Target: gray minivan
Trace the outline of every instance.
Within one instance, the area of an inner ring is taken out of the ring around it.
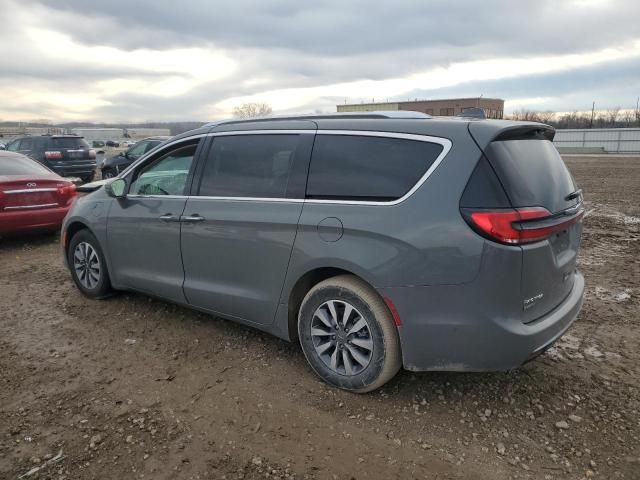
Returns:
[[[62,240],[67,264],[77,287],[89,297],[104,298],[116,289],[142,292],[259,328],[287,340],[299,341],[310,366],[324,381],[344,389],[362,393],[381,387],[402,367],[411,370],[489,371],[515,368],[546,350],[570,327],[582,304],[584,279],[575,268],[584,212],[581,193],[552,143],[554,128],[538,123],[462,118],[435,118],[413,112],[374,112],[217,122],[169,139],[113,179],[93,184],[93,192],[77,200],[64,222]]]

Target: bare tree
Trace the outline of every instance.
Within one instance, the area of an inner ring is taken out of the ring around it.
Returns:
[[[591,124],[591,112],[580,112],[574,111],[562,115],[555,121],[552,122],[553,125],[559,128],[589,128]],[[594,118],[594,126],[596,120]]]
[[[238,118],[244,119],[249,118],[263,117],[268,115],[272,113],[272,109],[270,105],[266,103],[259,103],[253,102],[251,103],[246,103],[240,106],[236,106],[233,111],[233,117]]]
[[[513,120],[530,121],[545,123],[549,124],[553,122],[556,117],[556,113],[550,110],[546,111],[536,111],[530,110],[523,109],[513,112],[510,118]]]
[[[529,110],[523,109],[518,111],[514,111],[511,117],[512,120],[527,121],[539,121],[537,112]]]
[[[634,126],[635,116],[634,110],[630,109],[625,109],[621,114],[621,118],[623,125],[623,126],[628,128]]]
[[[608,123],[609,126],[614,127],[616,126],[616,123],[620,113],[621,107],[613,107],[615,108],[608,109],[606,113],[606,119]]]
[[[554,120],[556,116],[555,112],[548,110],[550,111],[537,112],[538,120],[538,121],[542,123],[549,124]]]

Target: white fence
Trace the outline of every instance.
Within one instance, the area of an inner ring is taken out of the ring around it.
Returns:
[[[560,129],[556,131],[554,142],[557,148],[564,150],[602,150],[608,153],[640,153],[640,128],[609,128],[605,129]]]

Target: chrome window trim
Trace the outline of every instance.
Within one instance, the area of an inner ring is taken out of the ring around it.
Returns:
[[[319,131],[312,129],[303,130],[295,129],[285,129],[269,130],[262,129],[258,130],[245,130],[235,131],[213,132],[206,135],[213,137],[220,136],[225,136],[248,135],[253,135],[276,134],[302,134],[306,133],[311,134],[315,134]]]
[[[393,206],[402,203],[417,191],[438,167],[450,150],[452,146],[452,142],[446,138],[415,134],[411,134],[391,132],[348,130],[318,130],[316,134],[323,135],[371,136],[375,137],[396,138],[434,143],[441,145],[443,149],[436,159],[414,186],[404,195],[397,199],[389,201],[369,201],[347,200],[311,199],[306,199],[304,203],[323,204],[350,205]]]
[[[53,192],[57,191],[57,188],[46,188],[42,187],[44,188],[31,188],[25,189],[5,190],[4,193],[7,194],[31,193],[36,192]]]
[[[189,200],[193,199],[194,200],[200,199],[207,200],[234,201],[248,201],[269,202],[292,203],[305,203],[306,200],[302,198],[296,199],[297,198],[275,197],[243,197],[203,196],[199,196],[193,195],[188,197]]]
[[[146,198],[159,199],[185,199],[189,198],[189,196],[179,195],[148,195],[132,194],[128,194],[127,193],[126,198],[142,198],[142,199]]]
[[[155,147],[151,150],[143,155],[137,160],[133,162],[130,166],[123,170],[122,175],[126,175],[140,164],[145,161],[151,156],[160,153],[166,149],[183,142],[186,142],[205,137],[226,136],[236,135],[259,134],[298,134],[305,133],[314,134],[318,131],[308,129],[310,130],[258,130],[236,131],[214,132],[199,134],[174,140],[158,149],[158,147]]]
[[[262,130],[251,130],[214,132],[182,138],[165,145],[159,150],[148,152],[154,155],[176,144],[204,137],[213,137],[238,135],[291,134],[343,135],[352,136],[364,136],[405,139],[439,144],[444,148],[436,159],[423,175],[407,193],[398,199],[387,201],[373,201],[314,199],[244,197],[214,196],[198,196],[194,195],[188,196],[166,195],[127,195],[128,198],[167,198],[202,199],[228,201],[284,202],[295,203],[382,206],[393,206],[402,203],[415,193],[433,173],[448,154],[452,147],[452,141],[446,138],[417,134],[364,130]],[[145,155],[124,170],[121,175],[125,175],[139,164],[145,161],[149,155]]]

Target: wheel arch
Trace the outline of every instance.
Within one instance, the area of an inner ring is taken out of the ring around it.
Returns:
[[[66,255],[68,250],[69,244],[72,237],[80,231],[85,229],[92,233],[95,237],[95,233],[91,231],[91,229],[86,223],[79,220],[72,220],[65,228],[63,232],[62,241],[65,254]]]
[[[75,235],[81,231],[86,230],[94,236],[103,252],[103,254],[107,263],[107,274],[110,281],[112,281],[111,268],[108,258],[106,258],[106,253],[104,247],[100,241],[99,237],[89,224],[83,220],[74,218],[67,223],[63,228],[61,239],[64,262],[67,268],[71,268],[68,264],[68,251],[71,240]]]
[[[321,282],[330,278],[342,275],[350,275],[360,280],[368,285],[375,291],[375,287],[368,281],[361,276],[347,269],[336,267],[316,267],[301,275],[290,290],[287,299],[287,324],[288,338],[293,342],[298,342],[298,314],[303,300],[307,293],[316,285]]]

